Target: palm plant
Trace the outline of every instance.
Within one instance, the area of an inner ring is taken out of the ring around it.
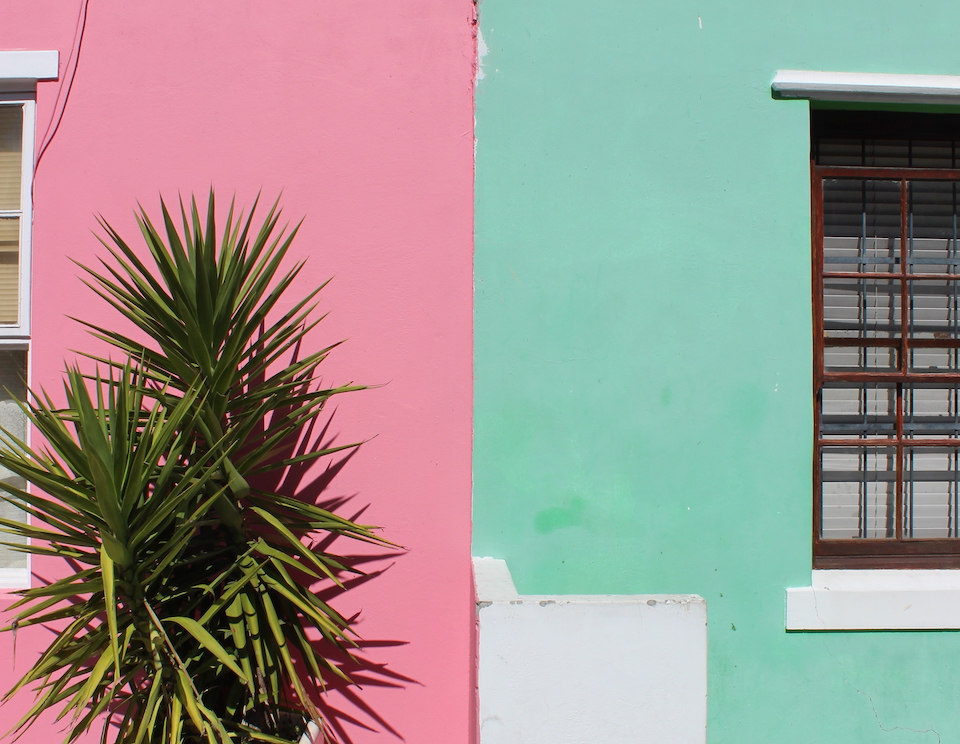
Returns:
[[[312,315],[319,287],[284,311],[277,308],[303,265],[279,272],[296,230],[279,229],[276,203],[255,227],[256,202],[246,217],[230,206],[219,239],[213,192],[202,217],[195,201],[181,203],[177,221],[161,200],[162,232],[141,208],[136,216],[150,257],[141,256],[104,221],[104,245],[112,256],[98,270],[86,269],[87,283],[137,329],[136,336],[87,322],[93,334],[111,345],[120,358],[90,356],[101,371],[88,376],[71,367],[65,379],[66,406],[58,409],[45,393],[35,394],[23,409],[47,446],[34,449],[6,434],[0,464],[34,486],[31,491],[3,484],[6,497],[35,518],[34,525],[0,519],[0,529],[33,542],[12,547],[40,555],[64,556],[78,568],[70,577],[22,591],[13,628],[60,620],[57,638],[7,695],[36,684],[39,696],[17,727],[29,726],[49,707],[74,718],[66,739],[72,742],[107,712],[102,740],[119,744],[296,742],[305,721],[320,719],[311,695],[333,677],[347,678],[322,650],[323,645],[349,651],[350,624],[309,587],[323,581],[341,587],[344,574],[358,571],[314,538],[339,536],[387,545],[370,527],[345,519],[283,487],[290,471],[357,444],[331,446],[312,433],[314,424],[330,397],[362,386],[322,387],[317,369],[332,347],[301,355],[306,337],[318,321]]]

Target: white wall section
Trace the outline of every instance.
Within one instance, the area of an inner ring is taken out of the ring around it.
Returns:
[[[504,562],[475,558],[476,583],[478,588],[480,725],[480,744],[634,744],[639,741],[704,744],[706,729],[706,602],[696,595],[600,595],[510,596],[501,572],[509,573]],[[491,571],[500,574],[498,581],[488,581]]]

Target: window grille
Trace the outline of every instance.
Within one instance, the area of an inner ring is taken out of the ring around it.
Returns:
[[[960,170],[958,166],[960,116],[883,112],[814,110],[812,119],[813,251],[815,350],[815,440],[814,561],[816,567],[960,567],[960,233]]]

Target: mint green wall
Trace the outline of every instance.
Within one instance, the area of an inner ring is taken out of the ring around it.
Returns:
[[[624,0],[482,0],[481,26],[488,49],[477,94],[475,554],[506,558],[522,593],[699,593],[709,601],[709,744],[960,741],[960,635],[953,633],[784,633],[784,588],[810,582],[811,343],[809,253],[808,104],[771,99],[769,84],[777,68],[960,74],[957,39],[960,5],[943,0],[920,3],[822,0],[635,3]]]

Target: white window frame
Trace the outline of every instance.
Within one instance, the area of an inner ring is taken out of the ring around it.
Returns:
[[[33,228],[33,184],[36,144],[36,87],[39,80],[56,80],[59,74],[59,52],[55,50],[17,50],[13,51],[0,51],[0,105],[21,105],[23,112],[22,145],[21,196],[20,210],[0,211],[0,216],[16,216],[20,218],[18,323],[0,325],[0,347],[25,349],[29,351],[29,342],[31,334],[31,293]]]
[[[36,151],[37,114],[36,105],[36,88],[38,80],[56,80],[59,73],[59,51],[32,50],[28,51],[0,51],[0,106],[14,105],[21,106],[23,114],[21,152],[21,197],[19,210],[1,210],[0,216],[18,217],[20,221],[18,275],[18,323],[0,325],[0,348],[26,351],[28,384],[31,371],[31,300],[33,237],[33,186]],[[24,567],[0,568],[0,591],[31,586],[32,559],[27,553]],[[29,426],[26,435],[29,442]]]
[[[812,571],[810,585],[785,589],[785,629],[795,631],[866,630],[960,630],[960,569],[834,569]],[[778,70],[771,84],[772,91],[778,98],[850,102],[960,105],[960,76],[862,73],[797,70]]]

